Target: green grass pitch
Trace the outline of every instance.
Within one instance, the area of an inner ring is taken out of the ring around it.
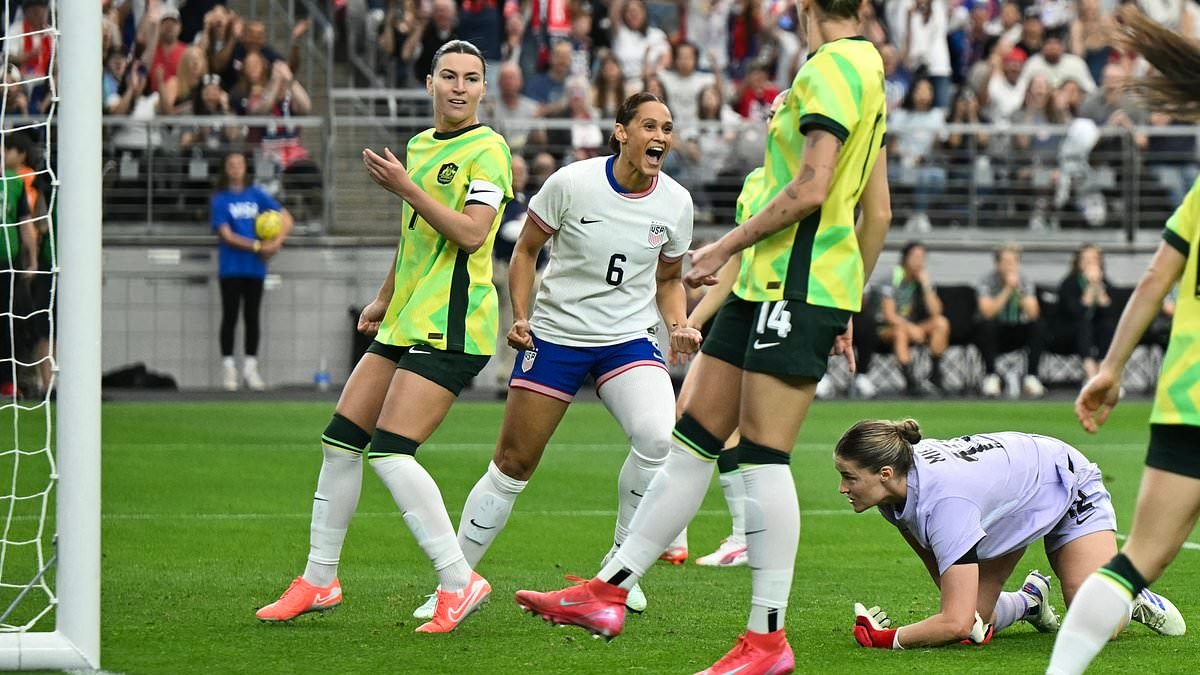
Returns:
[[[340,574],[347,601],[327,617],[305,616],[288,625],[263,625],[252,616],[257,607],[274,599],[304,567],[310,507],[320,459],[317,439],[332,409],[328,404],[291,403],[125,404],[104,407],[102,663],[106,671],[155,675],[206,673],[580,673],[694,673],[721,656],[744,627],[751,578],[746,568],[722,570],[657,565],[643,581],[650,605],[645,615],[628,618],[624,634],[610,644],[524,616],[510,599],[517,588],[551,589],[564,585],[563,574],[592,575],[612,539],[616,475],[627,450],[620,430],[598,403],[573,406],[503,533],[479,568],[495,588],[490,603],[452,635],[416,636],[411,612],[435,586],[435,576],[373,472],[367,471],[358,512],[350,529]],[[915,621],[937,610],[935,587],[897,533],[873,512],[855,516],[838,492],[830,455],[839,433],[859,418],[916,416],[932,438],[1009,428],[1052,434],[1075,444],[1103,467],[1122,525],[1128,525],[1144,457],[1148,404],[1125,403],[1098,437],[1087,437],[1074,421],[1068,402],[817,403],[806,424],[792,463],[804,515],[787,627],[800,673],[1041,673],[1054,640],[1022,623],[1004,632],[989,646],[891,652],[858,648],[850,634],[853,601],[883,605],[900,624]],[[418,456],[440,485],[453,519],[490,457],[503,408],[497,404],[461,403]],[[1101,655],[1094,673],[1194,673],[1200,646],[1194,632],[1183,638],[1161,638],[1136,624]],[[1155,589],[1169,596],[1200,631],[1200,551],[1187,549]],[[727,531],[728,519],[716,479],[689,533],[692,557],[709,552]],[[1008,588],[1017,587],[1028,568],[1049,569],[1039,545],[1028,552]]]

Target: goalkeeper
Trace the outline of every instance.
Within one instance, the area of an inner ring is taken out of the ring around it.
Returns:
[[[898,530],[924,563],[941,594],[940,612],[914,624],[893,628],[885,611],[855,603],[854,637],[862,646],[889,649],[938,646],[957,642],[987,644],[995,633],[1023,619],[1042,632],[1056,631],[1059,621],[1049,601],[1050,578],[1033,570],[1017,592],[1002,592],[1002,587],[1030,544],[1041,538],[1051,567],[1060,580],[1064,600],[1068,608],[1083,581],[1116,554],[1115,513],[1098,467],[1072,446],[1051,437],[1013,432],[979,434],[944,440],[923,439],[915,419],[899,421],[863,420],[847,431],[836,445],[834,460],[841,477],[839,489],[858,514],[874,506]],[[1130,617],[1162,635],[1182,635],[1186,629],[1183,617],[1170,601],[1145,589],[1136,597]]]

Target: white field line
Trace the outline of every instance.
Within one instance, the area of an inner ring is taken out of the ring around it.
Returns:
[[[319,442],[308,443],[260,444],[247,443],[221,444],[222,449],[242,451],[271,452],[319,451]],[[587,452],[621,450],[629,447],[627,443],[550,443],[546,452],[566,451],[571,452],[580,451]],[[435,442],[421,445],[420,452],[462,452],[489,451],[495,448],[494,443],[439,443]],[[194,448],[195,443],[159,443],[137,442],[113,444],[110,447],[141,451],[176,451]],[[1101,450],[1118,449],[1145,449],[1145,442],[1139,443],[1090,443],[1080,449],[1086,454],[1088,450],[1097,449]],[[805,452],[833,452],[834,442],[829,443],[798,443],[793,450]]]
[[[293,513],[109,513],[102,516],[105,521],[184,520],[201,521],[293,520],[311,518],[311,512],[295,512]],[[616,517],[616,510],[549,510],[531,511],[515,510],[514,515],[538,517],[565,518]],[[830,517],[855,515],[851,509],[844,510],[813,510],[801,512],[802,517]],[[386,512],[356,512],[354,518],[401,518],[398,511]],[[697,516],[720,516],[727,515],[729,511],[723,509],[700,510]],[[14,516],[12,520],[31,520],[33,516]],[[456,512],[449,512],[452,519],[461,516]]]
[[[1200,543],[1186,541],[1182,544],[1182,548],[1186,550],[1200,551]],[[1121,534],[1117,534],[1116,537],[1118,540],[1123,541],[1127,538],[1127,535]]]

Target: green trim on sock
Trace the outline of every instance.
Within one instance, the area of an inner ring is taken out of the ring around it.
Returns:
[[[1120,575],[1112,571],[1105,568],[1100,568],[1096,573],[1108,578],[1110,580],[1115,582],[1123,589],[1127,591],[1132,599],[1134,595],[1133,588],[1133,584]]]
[[[687,449],[700,458],[707,461],[716,461],[720,455],[716,454],[711,454],[705,451],[699,446],[681,434],[677,430],[672,433],[673,439],[677,441]]]

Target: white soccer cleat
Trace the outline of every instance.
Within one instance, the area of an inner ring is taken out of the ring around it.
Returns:
[[[265,384],[259,373],[256,365],[247,363],[243,369],[243,376],[249,390],[256,391],[261,391],[265,390]]]
[[[1033,570],[1027,576],[1022,587],[1019,592],[1030,600],[1030,607],[1023,619],[1032,625],[1037,631],[1045,633],[1056,632],[1060,625],[1060,620],[1049,601],[1050,577],[1043,575],[1037,570]]]
[[[1186,631],[1186,622],[1177,608],[1171,601],[1162,596],[1152,592],[1148,589],[1143,589],[1134,600],[1132,612],[1132,620],[1143,624],[1158,634],[1166,636],[1183,636]]]
[[[239,387],[239,377],[236,367],[231,365],[223,366],[222,386],[225,391],[237,391]]]
[[[625,603],[627,609],[635,613],[641,613],[645,611],[647,604],[647,599],[639,584],[635,584],[628,592]]]
[[[696,559],[696,564],[701,566],[728,567],[744,566],[748,564],[748,548],[745,542],[735,540],[731,536],[722,541],[717,550],[709,554]]]
[[[428,620],[432,619],[435,613],[437,604],[437,592],[427,595],[427,601],[413,611],[412,616],[417,619]]]

